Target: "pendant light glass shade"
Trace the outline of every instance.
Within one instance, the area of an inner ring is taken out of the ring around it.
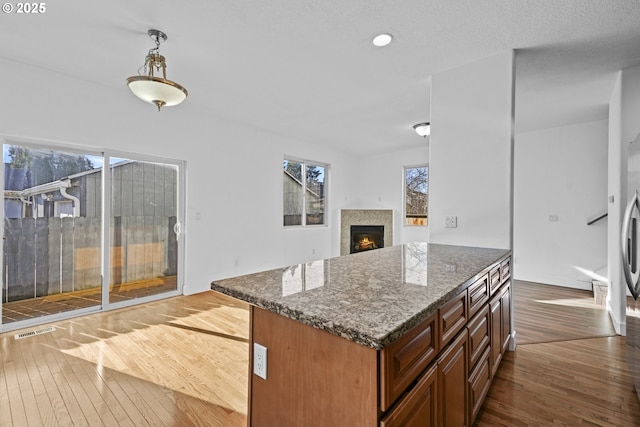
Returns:
[[[180,85],[171,81],[162,78],[149,76],[134,76],[127,79],[128,85],[133,94],[144,101],[157,105],[159,110],[163,106],[172,106],[177,105],[184,101],[188,94],[187,90]]]
[[[158,53],[160,40],[167,40],[167,35],[160,31],[152,29],[148,31],[149,36],[155,41],[156,47],[150,50],[145,59],[145,63],[143,67],[146,75],[131,76],[127,80],[127,85],[134,95],[146,102],[156,105],[159,111],[164,106],[172,106],[177,105],[184,101],[188,95],[187,90],[179,84],[166,79],[166,58]],[[162,77],[154,76],[154,69],[157,71],[162,71]]]

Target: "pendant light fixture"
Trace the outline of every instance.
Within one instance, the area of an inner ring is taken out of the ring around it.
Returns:
[[[179,84],[166,79],[166,64],[165,57],[159,54],[159,49],[160,43],[167,40],[167,35],[160,30],[150,29],[147,34],[154,40],[156,47],[149,50],[143,66],[138,70],[144,70],[141,75],[134,76],[127,78],[127,85],[134,95],[144,101],[156,105],[159,112],[162,106],[172,106],[177,105],[184,101],[188,95],[187,90]],[[162,77],[155,76],[153,71],[158,72],[162,71]]]
[[[428,122],[423,122],[425,123],[420,123],[413,126],[413,128],[419,136],[422,136],[426,138],[430,133],[430,123]]]

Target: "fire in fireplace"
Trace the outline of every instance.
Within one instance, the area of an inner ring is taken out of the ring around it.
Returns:
[[[380,225],[351,225],[350,230],[350,253],[354,253],[376,249],[383,248],[384,246],[384,226]]]

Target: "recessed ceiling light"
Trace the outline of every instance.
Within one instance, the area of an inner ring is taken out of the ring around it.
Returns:
[[[385,33],[378,35],[374,37],[372,42],[375,46],[382,47],[386,46],[391,42],[393,38],[391,34]]]

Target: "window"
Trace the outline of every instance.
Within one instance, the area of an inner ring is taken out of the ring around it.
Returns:
[[[325,225],[326,186],[328,166],[323,164],[290,159],[285,158],[283,162],[283,226],[302,226]]]
[[[428,223],[428,165],[419,165],[419,166],[404,167],[404,187],[405,209],[405,225],[412,226],[426,226]]]

